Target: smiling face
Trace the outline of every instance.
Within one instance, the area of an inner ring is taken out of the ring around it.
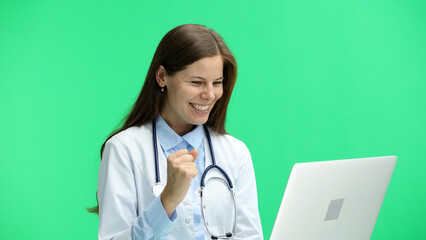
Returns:
[[[169,77],[161,65],[156,74],[158,85],[167,89],[163,94],[167,94],[160,114],[163,118],[174,131],[181,136],[192,130],[193,126],[206,123],[210,113],[216,101],[222,97],[223,91],[223,59],[221,55],[215,55],[215,56],[203,58],[189,65],[183,70],[178,72]]]

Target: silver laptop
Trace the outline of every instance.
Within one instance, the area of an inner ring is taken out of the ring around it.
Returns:
[[[352,240],[364,240],[370,239],[390,180],[397,160],[396,156],[352,159],[295,164],[291,172],[290,176],[274,226],[270,240]]]

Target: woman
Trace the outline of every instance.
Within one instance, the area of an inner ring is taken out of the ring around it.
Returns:
[[[210,239],[222,235],[237,239],[263,239],[258,209],[254,172],[250,154],[245,144],[227,134],[224,127],[227,108],[236,79],[237,72],[236,61],[220,36],[212,30],[200,25],[186,24],[177,27],[168,32],[161,41],[155,53],[141,92],[123,127],[112,134],[102,146],[98,188],[99,212],[99,239]],[[210,172],[205,176],[206,192],[202,200],[200,184],[203,172]],[[213,154],[218,167],[206,170],[213,163]],[[229,185],[233,185],[235,208]],[[226,179],[225,174],[229,176],[230,184]]]

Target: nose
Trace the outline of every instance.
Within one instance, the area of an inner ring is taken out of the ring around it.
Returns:
[[[215,99],[215,95],[213,85],[211,84],[206,84],[206,85],[202,94],[202,98],[210,101]]]

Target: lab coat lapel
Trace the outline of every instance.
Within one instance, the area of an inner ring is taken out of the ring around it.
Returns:
[[[161,147],[161,146],[158,139],[157,140],[158,151],[159,165],[160,179],[161,183],[165,186],[167,182],[167,159],[166,159]]]
[[[210,150],[208,140],[205,134],[204,133],[204,138],[203,142],[204,144],[205,160],[205,168],[206,168],[212,164],[212,159]],[[211,135],[211,138],[213,138],[213,137]],[[213,142],[213,139],[212,139],[212,143]],[[212,144],[213,145],[214,145],[213,143]]]

